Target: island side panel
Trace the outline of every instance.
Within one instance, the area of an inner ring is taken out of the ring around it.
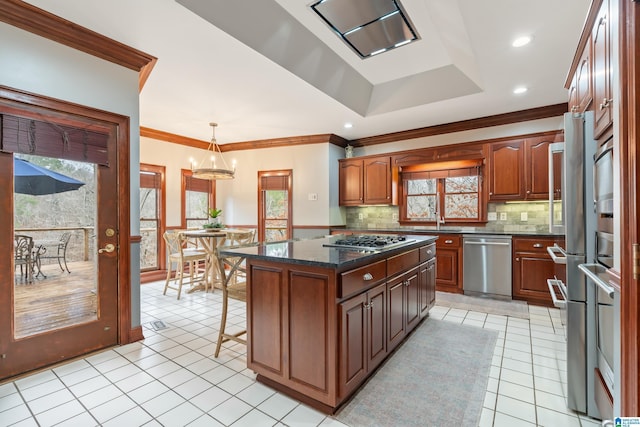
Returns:
[[[337,362],[336,325],[336,274],[334,269],[252,259],[247,259],[249,284],[247,299],[248,367],[258,374],[258,380],[285,392],[289,390],[299,393],[298,398],[305,396],[313,400],[307,402],[313,405],[314,400],[330,407],[335,407],[337,403],[337,391],[335,368]],[[318,408],[326,411],[325,407]]]
[[[248,367],[257,372],[270,372],[278,376],[284,376],[283,355],[284,329],[283,298],[285,271],[280,265],[266,265],[249,261],[247,271],[248,276],[247,297],[247,357]]]
[[[289,344],[288,348],[289,360],[289,379],[307,391],[314,390],[317,397],[328,403],[333,403],[336,398],[336,385],[331,374],[336,363],[335,326],[335,272],[323,270],[313,271],[297,268],[289,270],[288,290],[289,314]]]

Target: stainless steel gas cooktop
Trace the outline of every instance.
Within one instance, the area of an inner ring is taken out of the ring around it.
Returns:
[[[340,248],[354,250],[364,250],[371,251],[389,249],[410,244],[416,241],[415,239],[409,239],[404,236],[398,235],[371,235],[365,234],[363,235],[351,235],[340,238],[331,243],[327,243],[322,246],[329,247]]]

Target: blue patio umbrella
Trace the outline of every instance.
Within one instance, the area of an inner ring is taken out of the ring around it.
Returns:
[[[14,158],[14,189],[15,193],[35,195],[41,195],[58,193],[75,190],[84,185],[84,183],[78,180],[31,163],[25,159]]]

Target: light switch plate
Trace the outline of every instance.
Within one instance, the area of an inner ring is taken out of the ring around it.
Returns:
[[[528,221],[528,212],[521,212],[520,217],[521,221]]]
[[[497,213],[495,212],[489,212],[488,215],[488,220],[491,221],[496,221],[497,219]]]
[[[309,193],[308,196],[308,200],[313,201],[317,201],[318,199],[318,194],[316,193]]]
[[[505,212],[500,212],[500,220],[502,221],[506,221],[507,219],[507,213]]]

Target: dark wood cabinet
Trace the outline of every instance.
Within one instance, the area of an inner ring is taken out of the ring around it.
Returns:
[[[247,258],[248,279],[247,298],[247,364],[257,375],[258,380],[278,390],[291,395],[325,412],[331,413],[365,381],[370,374],[427,314],[434,298],[433,279],[436,250],[432,240],[411,249],[390,251],[387,255],[374,253],[367,260],[353,265],[350,269],[311,265],[251,257]]]
[[[524,176],[523,172],[524,150],[524,141],[520,139],[516,140],[490,144],[489,153],[489,201],[498,201],[522,199],[524,192]]]
[[[436,240],[436,250],[438,255],[436,259],[435,278],[436,290],[444,292],[463,293],[462,270],[462,254],[461,237],[458,235],[440,234],[438,240]]]
[[[364,204],[364,187],[363,180],[364,172],[363,161],[360,159],[347,159],[339,161],[339,204],[342,206],[356,206]]]
[[[575,76],[576,86],[576,104],[571,106],[570,109],[573,112],[584,112],[590,107],[593,97],[592,72],[592,53],[591,55],[592,43],[590,36],[579,61]]]
[[[491,144],[489,151],[490,155],[489,166],[489,201],[543,200],[548,199],[549,185],[549,144],[556,142],[561,142],[563,138],[562,132],[550,132],[543,135],[522,139]],[[561,163],[561,156],[554,160],[554,188],[560,189]]]
[[[563,239],[551,237],[531,238],[513,237],[512,243],[513,251],[513,280],[512,295],[513,299],[526,301],[531,304],[553,306],[547,283],[547,279],[557,278],[565,281],[566,270],[563,265],[555,264],[548,253],[546,248],[557,243],[562,246],[564,245]]]
[[[364,199],[365,204],[392,204],[392,181],[391,160],[390,156],[367,158],[363,159],[364,173],[363,179]]]
[[[345,159],[339,160],[339,205],[344,206],[375,205],[386,204],[388,205],[393,203],[393,182],[390,156],[377,156],[371,157]]]
[[[611,27],[610,0],[603,0],[592,31],[593,69],[594,129],[594,137],[598,138],[613,124],[613,107],[611,73]]]
[[[549,197],[549,145],[553,143],[562,141],[562,135],[559,133],[553,137],[553,135],[541,137],[529,138],[525,140],[524,166],[525,176],[525,192],[523,200],[547,200]],[[562,156],[555,156],[553,164],[554,170],[554,189],[559,193],[561,186],[561,175],[562,171],[561,166]]]
[[[344,396],[353,392],[362,382],[370,371],[375,369],[387,355],[386,336],[386,284],[383,283],[364,293],[339,304],[338,311],[340,322],[340,364],[339,395]]]
[[[425,317],[430,309],[435,305],[436,291],[435,285],[436,281],[436,262],[435,258],[421,264],[419,268],[419,273],[420,309],[420,316],[421,318]]]

